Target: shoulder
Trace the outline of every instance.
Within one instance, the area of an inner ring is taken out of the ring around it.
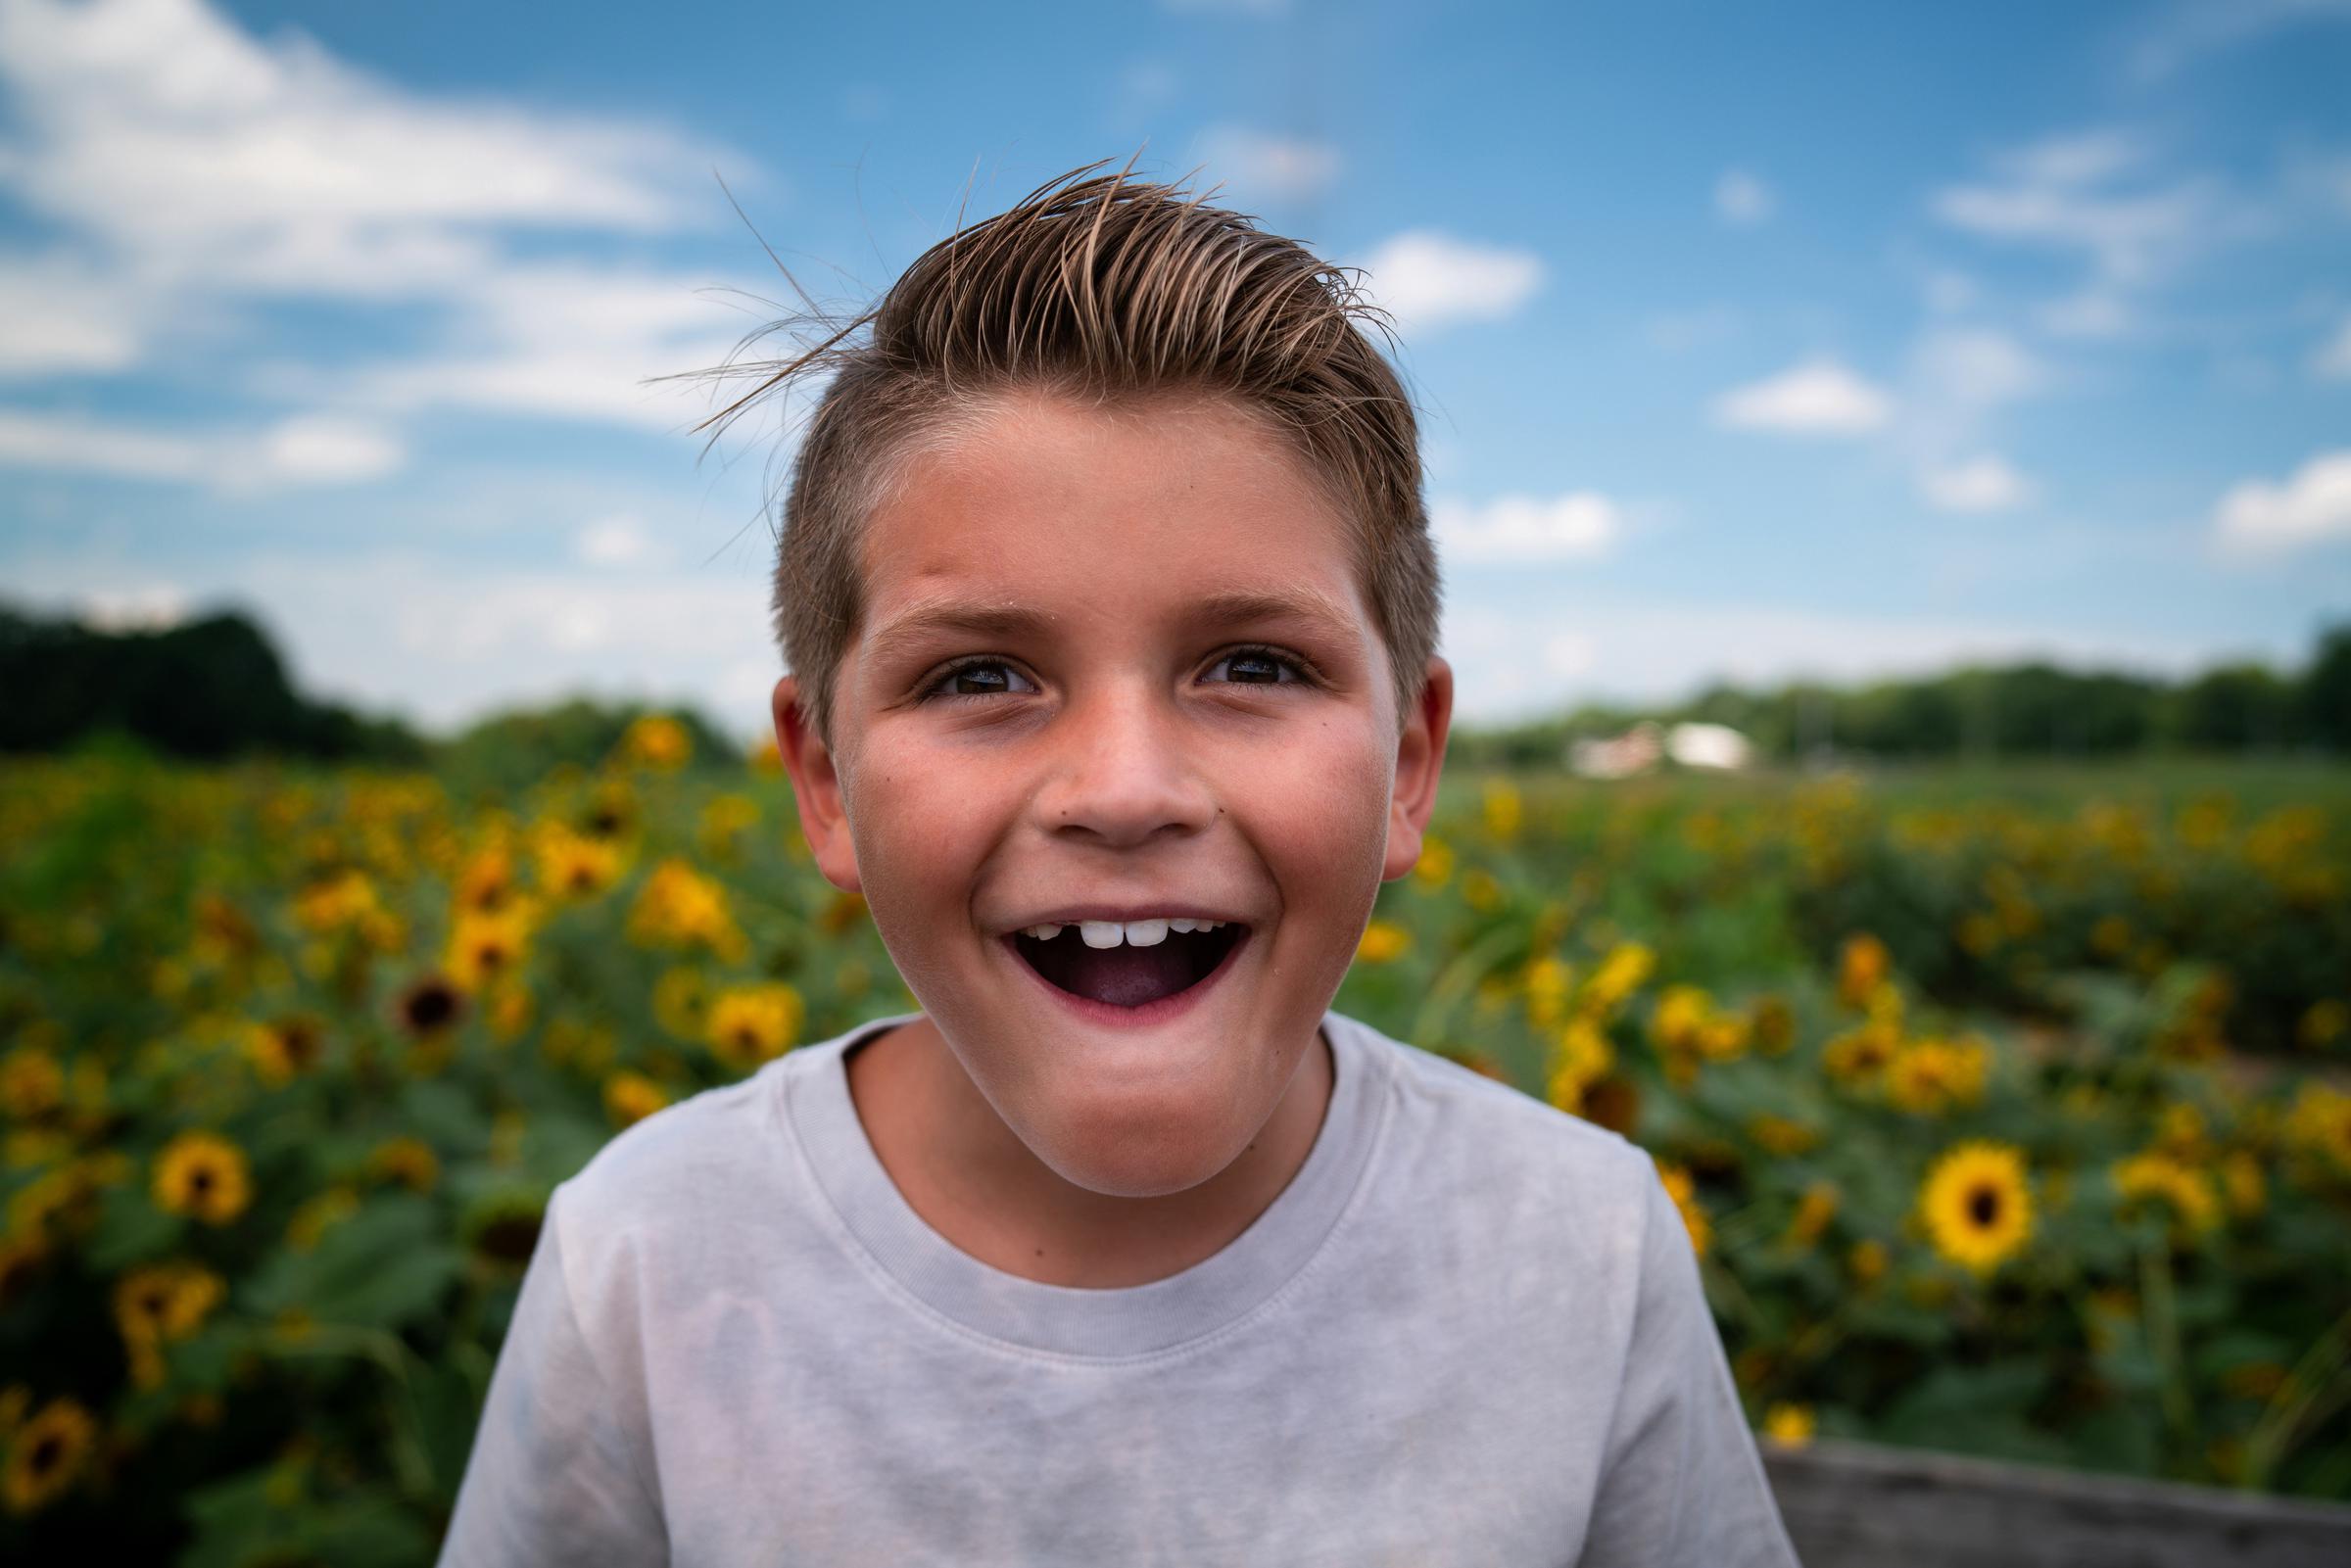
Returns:
[[[556,1187],[548,1223],[560,1225],[559,1243],[575,1268],[600,1270],[696,1244],[758,1213],[774,1214],[792,1178],[794,1152],[785,1099],[791,1078],[816,1065],[821,1046],[808,1046],[774,1060],[744,1080],[702,1091],[642,1118],[607,1141],[577,1172]]]
[[[1547,1168],[1642,1173],[1655,1167],[1646,1152],[1617,1132],[1561,1111],[1511,1086],[1432,1052],[1395,1040],[1361,1021],[1333,1015],[1365,1051],[1387,1064],[1390,1092],[1402,1116],[1471,1149],[1514,1164],[1534,1160]]]
[[[1580,1232],[1606,1231],[1638,1248],[1658,1173],[1648,1152],[1624,1137],[1434,1053],[1393,1039],[1362,1022],[1333,1015],[1370,1057],[1384,1063],[1394,1158],[1410,1166],[1411,1180],[1441,1183],[1461,1196],[1501,1203],[1515,1214],[1522,1205],[1562,1215]]]

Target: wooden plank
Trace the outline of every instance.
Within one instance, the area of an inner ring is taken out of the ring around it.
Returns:
[[[1820,1440],[1797,1449],[1763,1443],[1762,1453],[1785,1520],[1805,1568],[2351,1568],[2351,1506],[1831,1440]]]

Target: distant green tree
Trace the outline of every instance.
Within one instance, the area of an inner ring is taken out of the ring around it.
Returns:
[[[2296,737],[2296,684],[2258,663],[2236,663],[2210,670],[2185,683],[2173,693],[2170,733],[2183,749],[2206,751],[2282,750]]]
[[[2298,684],[2295,705],[2300,733],[2311,742],[2338,754],[2351,754],[2351,621],[2331,626],[2322,637],[2311,663]]]
[[[311,703],[294,689],[273,644],[254,620],[236,611],[221,612],[165,629],[114,632],[0,606],[0,751],[55,750],[98,732],[116,732],[163,753],[202,761],[255,752],[332,759],[414,762],[424,755],[423,742],[397,722],[364,718],[340,707]]]
[[[547,706],[499,712],[476,723],[441,745],[436,769],[456,794],[506,795],[562,767],[592,769],[608,760],[633,722],[648,713],[663,713],[684,725],[694,744],[690,767],[741,767],[746,748],[693,709],[573,698]]]

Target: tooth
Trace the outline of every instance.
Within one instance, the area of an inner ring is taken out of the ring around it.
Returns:
[[[1170,930],[1177,932],[1192,932],[1199,928],[1202,923],[1188,918],[1171,918],[1166,923]]]
[[[1025,934],[1040,941],[1048,941],[1058,936],[1064,927],[1057,924],[1041,924],[1025,929]]]
[[[1165,941],[1172,924],[1162,918],[1124,923],[1125,939],[1128,945],[1139,946],[1157,945]]]
[[[1205,921],[1200,923],[1198,928],[1202,930],[1213,930],[1224,927],[1228,922],[1220,921]]]
[[[1120,946],[1124,938],[1124,929],[1120,923],[1112,922],[1083,921],[1078,923],[1082,940],[1089,948],[1105,949]]]

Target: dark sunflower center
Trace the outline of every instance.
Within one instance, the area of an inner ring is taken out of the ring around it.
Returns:
[[[1075,927],[1066,927],[1051,940],[1040,941],[1023,932],[1014,939],[1023,958],[1051,983],[1071,993],[1115,1006],[1137,1007],[1186,990],[1212,973],[1246,931],[1244,927],[1228,923],[1214,930],[1189,932],[1170,931],[1164,941],[1150,946],[1120,945],[1102,949],[1088,948]]]
[[[1976,1224],[1989,1227],[1997,1217],[1999,1212],[1999,1198],[1996,1192],[1989,1188],[1978,1188],[1971,1193],[1968,1200],[1968,1212]]]

